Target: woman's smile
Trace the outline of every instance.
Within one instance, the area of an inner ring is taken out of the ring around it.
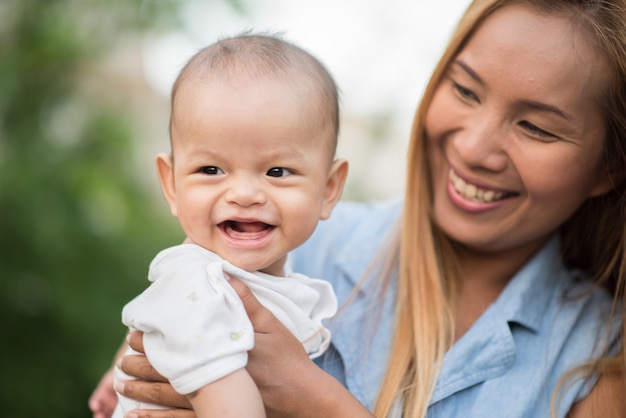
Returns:
[[[449,178],[455,192],[466,200],[477,203],[492,203],[515,195],[515,193],[502,191],[487,187],[485,187],[475,184],[466,181],[458,175],[452,168],[449,172]]]

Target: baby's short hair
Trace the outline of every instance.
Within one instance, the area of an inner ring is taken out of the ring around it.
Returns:
[[[274,77],[288,81],[295,81],[299,84],[308,83],[316,93],[317,99],[315,105],[319,110],[324,122],[329,123],[333,130],[334,136],[333,150],[335,148],[339,127],[339,109],[338,88],[331,74],[319,60],[303,49],[281,38],[279,34],[245,32],[234,36],[221,39],[197,52],[182,69],[172,88],[171,101],[173,113],[176,95],[181,85],[190,81],[206,80],[214,76],[220,79],[226,79]]]

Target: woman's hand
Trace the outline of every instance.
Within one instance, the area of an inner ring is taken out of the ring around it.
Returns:
[[[235,279],[231,279],[230,284],[238,294],[254,327],[255,335],[255,341],[254,348],[249,352],[247,369],[258,387],[264,402],[268,416],[290,416],[297,411],[302,400],[295,389],[300,385],[308,369],[317,369],[316,365],[312,363],[302,345],[280,321],[267,309],[263,306],[243,283]]]
[[[117,365],[123,372],[138,379],[119,382],[114,389],[125,396],[136,400],[160,405],[173,408],[168,410],[133,410],[138,418],[195,418],[195,414],[191,409],[191,405],[186,397],[176,392],[167,380],[155,370],[144,355],[126,355],[119,360]],[[129,344],[131,348],[140,353],[145,353],[143,345],[143,333],[138,330],[129,334]]]
[[[268,417],[275,418],[298,417],[298,418],[365,417],[370,418],[374,416],[354,398],[347,389],[331,376],[326,373],[310,360],[302,345],[276,317],[262,305],[244,284],[234,278],[229,282],[242,300],[255,331],[255,346],[249,353],[247,369],[257,385],[262,396]]]

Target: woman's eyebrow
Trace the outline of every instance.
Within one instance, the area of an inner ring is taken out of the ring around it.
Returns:
[[[555,114],[568,121],[572,121],[572,116],[566,112],[556,106],[532,100],[524,100],[523,103],[526,106],[537,110],[550,112]],[[461,60],[455,60],[454,64],[459,66],[473,79],[477,82],[483,85],[485,84],[482,78],[467,64]]]
[[[458,59],[454,61],[454,64],[459,66],[466,72],[467,72],[470,77],[481,84],[485,84],[484,83],[481,77],[467,64],[462,61],[463,60],[458,60]]]
[[[555,114],[568,121],[572,121],[572,116],[566,112],[555,106],[544,103],[531,100],[526,100],[522,102],[530,108],[535,109],[541,111],[546,111]]]

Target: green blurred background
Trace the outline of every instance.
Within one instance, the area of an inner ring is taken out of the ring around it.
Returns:
[[[146,186],[148,176],[140,174],[135,136],[143,130],[129,108],[133,102],[128,90],[97,74],[105,59],[122,43],[146,33],[178,25],[173,10],[178,2],[114,0],[1,0],[0,5],[0,341],[0,416],[7,418],[52,417],[89,417],[87,400],[125,334],[119,318],[122,304],[146,285],[146,266],[159,249],[180,241],[181,236],[159,195]]]

